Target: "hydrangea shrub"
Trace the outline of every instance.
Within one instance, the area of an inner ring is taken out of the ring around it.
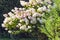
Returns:
[[[29,32],[30,33],[34,31],[35,29],[36,31],[37,32],[38,31],[42,33],[45,33],[49,38],[49,40],[59,40],[59,36],[58,38],[59,35],[56,35],[60,33],[60,32],[56,31],[59,30],[60,22],[60,16],[58,14],[60,13],[56,10],[58,6],[57,5],[56,7],[57,3],[58,2],[54,3],[53,0],[29,0],[29,2],[26,2],[22,0],[20,0],[21,5],[25,8],[19,8],[15,7],[15,8],[11,10],[12,11],[7,14],[2,15],[5,17],[5,18],[3,22],[2,27],[4,27],[6,31],[7,29],[9,33],[14,34],[18,34],[22,32]],[[37,29],[38,30],[36,30],[36,29]]]

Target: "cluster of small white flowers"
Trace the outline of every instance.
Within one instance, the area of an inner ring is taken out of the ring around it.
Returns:
[[[29,2],[26,2],[22,0],[20,0],[21,5],[23,6],[27,5],[27,6],[31,5],[42,4],[46,3],[51,4],[52,3],[51,0],[29,0]]]
[[[52,7],[51,3],[52,5],[52,1],[50,0],[29,0],[29,2],[26,2],[22,0],[20,0],[21,5],[23,6],[34,7],[36,6],[37,8],[38,6],[37,11],[42,11],[40,12],[46,11],[50,11],[50,9],[49,9],[51,5]],[[43,6],[42,7],[42,5],[43,5]]]
[[[14,32],[10,29],[13,29],[14,26],[15,29],[18,28],[18,30],[28,31],[29,29],[31,32],[32,27],[35,27],[35,25],[40,24],[38,23],[43,23],[42,19],[40,18],[44,15],[43,11],[47,11],[48,10],[46,6],[41,6],[43,7],[38,7],[36,12],[36,9],[32,7],[33,8],[27,8],[29,9],[23,8],[19,8],[15,7],[15,8],[11,10],[12,11],[7,14],[2,15],[5,17],[5,18],[3,22],[2,27],[4,27],[6,31],[7,29],[9,33],[10,33]],[[20,1],[22,5],[23,6],[28,5],[26,6],[31,5],[36,5],[41,3],[42,5],[43,3],[43,2],[42,0],[30,0],[28,1],[30,2]],[[53,3],[49,0],[45,1],[47,0],[44,0],[44,2],[48,3],[50,4]],[[49,8],[51,5],[48,6],[48,7]],[[41,12],[43,13],[40,13]],[[32,25],[33,25],[34,26],[32,26]]]
[[[9,12],[8,14],[6,14],[3,15],[5,18],[3,22],[2,27],[5,27],[5,30],[9,30],[9,26],[7,24],[11,25],[15,22],[12,22],[16,19],[18,19],[19,20],[17,24],[16,23],[16,27],[20,29],[21,30],[25,30],[26,31],[30,29],[31,29],[32,26],[29,26],[29,24],[36,24],[37,22],[37,16],[39,18],[43,15],[41,14],[37,12],[36,12],[34,8],[29,8],[31,9],[26,10],[23,8],[19,8],[15,7],[15,9],[10,10],[13,12]],[[9,31],[8,31],[9,33],[11,32]],[[5,17],[5,15],[6,15],[6,16]],[[27,25],[28,25],[28,26],[27,27]]]

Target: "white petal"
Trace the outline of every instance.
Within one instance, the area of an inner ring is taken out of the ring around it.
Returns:
[[[10,11],[15,12],[15,10],[13,9]]]
[[[18,23],[19,26],[22,26],[20,25],[22,24]]]
[[[25,1],[20,1],[21,5],[24,6],[26,5]]]
[[[11,26],[13,22],[11,21],[9,23]]]
[[[2,24],[2,27],[5,27],[5,24]]]
[[[8,30],[8,28],[5,28],[5,30]]]
[[[9,16],[7,14],[3,14],[4,18],[5,17]]]
[[[13,9],[18,10],[18,8],[16,7]]]
[[[13,32],[9,30],[8,33],[9,33]]]
[[[11,12],[10,12],[7,14],[11,17],[15,15]]]
[[[32,28],[30,27],[32,26],[28,26],[28,29]]]
[[[29,21],[26,17],[24,20],[27,26],[29,23]]]
[[[46,6],[43,6],[43,11],[46,11],[47,10]]]
[[[30,22],[30,23],[35,24],[37,23],[36,19],[34,17]]]

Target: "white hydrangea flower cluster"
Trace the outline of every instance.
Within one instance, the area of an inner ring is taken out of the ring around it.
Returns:
[[[17,30],[21,29],[20,30],[28,31],[28,30],[32,28],[32,25],[33,27],[35,23],[36,25],[38,20],[40,22],[37,18],[41,19],[39,18],[44,15],[39,13],[37,12],[36,12],[34,8],[31,8],[27,10],[23,8],[19,8],[15,7],[15,8],[11,10],[13,12],[10,12],[7,14],[2,15],[5,17],[5,18],[3,22],[2,27],[6,28],[4,29],[6,30],[10,30],[7,32],[11,33],[12,32],[12,28],[20,28]],[[30,30],[30,31],[31,31],[32,30]]]
[[[39,12],[48,11],[49,13],[50,9],[49,8],[51,7],[53,3],[52,0],[29,0],[29,2],[26,2],[22,0],[20,0],[21,5],[26,7],[29,8],[34,8]]]
[[[51,4],[53,2],[50,0],[29,0],[29,2],[26,2],[22,0],[20,0],[21,5],[24,6],[28,6],[32,5],[43,4],[48,3],[46,4]]]
[[[28,8],[27,10],[26,8],[17,8],[16,6],[14,9],[11,10],[11,12],[8,13],[8,14],[5,14],[3,15],[5,18],[3,22],[2,27],[4,27],[5,28],[5,30],[8,30],[9,33],[14,33],[17,32],[17,33],[20,33],[22,31],[28,32],[28,31],[31,32],[32,31],[32,28],[35,28],[35,24],[38,27],[40,24],[44,23],[45,20],[44,20],[41,18],[42,17],[44,16],[44,12],[43,11],[48,11],[48,9],[51,9],[49,8],[51,5],[52,2],[50,0],[44,0],[44,1],[41,0],[29,0],[29,2],[26,2],[21,0],[20,2],[21,2],[21,5],[24,6],[26,5],[26,6],[30,6],[31,5],[35,7]],[[48,3],[47,7],[46,7],[46,5],[43,5],[44,3]],[[40,4],[43,5],[43,6],[40,7]],[[37,10],[36,8],[33,8],[38,6]],[[34,5],[37,5],[37,6]],[[43,3],[43,2],[45,2]],[[47,7],[48,7],[48,8]]]

